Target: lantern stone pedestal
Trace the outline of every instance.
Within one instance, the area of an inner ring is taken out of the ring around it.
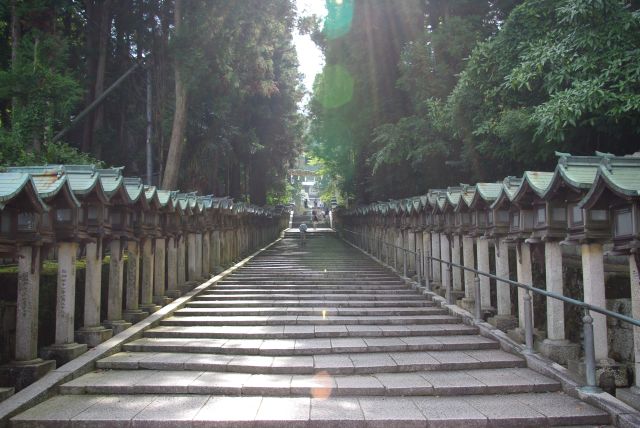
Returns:
[[[608,358],[606,359],[596,360],[596,381],[599,386],[606,390],[617,387],[628,387],[627,365],[619,363],[612,359]],[[586,380],[584,359],[576,359],[568,361],[568,369],[572,372],[580,376],[581,379]],[[613,382],[613,386],[609,384]]]
[[[563,339],[558,340],[546,339],[538,344],[538,349],[540,353],[551,360],[563,365],[567,365],[569,361],[578,359],[580,355],[580,345]]]
[[[78,245],[76,242],[60,242],[58,245],[58,273],[56,307],[55,342],[54,344],[41,350],[41,357],[44,359],[51,359],[55,360],[58,366],[65,364],[83,353],[87,351],[87,345],[74,342],[75,289],[76,277],[76,256]]]
[[[85,287],[84,326],[75,332],[75,341],[85,344],[89,347],[94,347],[112,337],[113,333],[112,330],[104,328],[100,323],[101,291],[102,248],[101,243],[95,242],[88,242],[85,247],[86,254]]]
[[[87,344],[73,343],[68,343],[66,344],[56,344],[46,347],[41,350],[40,355],[43,360],[55,360],[57,367],[61,366],[74,359],[87,351]]]
[[[507,335],[513,340],[519,343],[525,343],[525,329],[518,327],[507,331]],[[538,342],[539,344],[546,339],[546,332],[544,332],[534,328],[533,332],[534,344],[534,348]]]
[[[515,316],[509,315],[496,315],[489,318],[488,323],[500,330],[505,332],[513,329],[517,327],[518,322]]]
[[[56,362],[53,360],[44,360],[40,358],[26,361],[13,361],[0,367],[0,384],[14,387],[17,392],[29,385],[41,378],[49,372],[56,368]]]
[[[121,241],[117,239],[110,242],[110,255],[111,253],[110,265],[107,313],[108,319],[103,322],[104,327],[112,329],[114,335],[118,334],[131,326],[131,324],[123,319],[122,305],[123,297],[123,262]]]
[[[458,300],[457,301],[457,305],[473,314],[475,309],[475,299],[471,297],[464,297]]]
[[[94,347],[105,341],[109,339],[113,336],[113,331],[102,326],[98,325],[93,327],[83,327],[75,332],[75,340],[79,343],[85,344],[89,347]]]

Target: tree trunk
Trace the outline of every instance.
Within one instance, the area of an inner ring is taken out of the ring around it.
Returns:
[[[94,99],[98,98],[104,91],[104,83],[105,79],[108,44],[110,38],[111,28],[111,0],[104,0],[100,7],[100,21],[98,47],[98,57],[94,95]],[[100,142],[96,140],[96,134],[102,129],[104,120],[104,108],[102,103],[96,107],[94,115],[92,134],[93,151],[99,159],[101,152],[101,146]]]
[[[174,61],[175,85],[175,107],[171,137],[169,145],[169,149],[162,183],[162,187],[166,189],[173,189],[177,188],[179,172],[184,146],[184,137],[187,119],[187,89],[184,82],[179,61]],[[180,34],[182,30],[182,0],[176,0],[174,12],[175,30],[176,34]]]
[[[11,3],[11,63],[12,71],[16,72],[17,66],[17,54],[19,46],[21,34],[20,24],[19,19],[17,12],[16,6],[17,0],[12,0]],[[13,96],[11,102],[11,109],[12,115],[14,115],[17,107],[17,97]],[[12,125],[13,127],[13,120]]]
[[[94,30],[99,24],[99,18],[98,9],[95,0],[90,0],[85,2],[86,13],[87,17],[86,42],[87,46],[87,80],[87,92],[85,95],[85,107],[90,105],[95,98],[95,90],[97,63],[96,46],[98,43],[98,36]],[[85,119],[83,127],[81,150],[88,153],[92,147],[93,133],[93,114],[88,114]]]

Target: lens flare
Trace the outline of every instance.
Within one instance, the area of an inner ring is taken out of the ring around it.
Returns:
[[[337,108],[351,101],[353,96],[354,84],[354,80],[348,71],[340,65],[326,65],[319,80],[316,92],[320,101],[325,108]]]
[[[313,380],[314,387],[311,388],[311,395],[313,398],[325,400],[331,396],[333,387],[332,388],[333,382],[331,376],[325,371],[320,371],[314,375]]]
[[[323,32],[328,39],[336,39],[346,34],[350,31],[353,18],[353,11],[354,7],[353,0],[326,0],[327,16],[324,21]]]

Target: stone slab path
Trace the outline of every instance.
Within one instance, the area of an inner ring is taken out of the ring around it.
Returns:
[[[131,427],[161,426],[194,427],[448,427],[609,425],[610,415],[562,393],[559,383],[528,368],[521,357],[500,350],[497,342],[479,335],[475,327],[466,325],[405,285],[399,277],[337,239],[333,233],[316,233],[303,248],[291,234],[212,287],[139,338],[124,345],[123,351],[98,361],[95,371],[61,385],[58,395],[13,418],[12,427],[60,426]]]

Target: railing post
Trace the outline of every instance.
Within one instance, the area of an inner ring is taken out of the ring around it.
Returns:
[[[393,247],[394,261],[394,269],[396,272],[398,271],[397,266],[397,250],[395,246]]]
[[[403,260],[403,277],[407,278],[407,250],[404,248],[402,248]]]
[[[587,385],[581,389],[584,391],[593,393],[601,391],[597,385],[596,374],[596,365],[594,341],[593,320],[588,309],[585,308],[585,313],[583,319],[584,350],[585,354],[585,372]]]
[[[415,262],[417,277],[417,282],[419,286],[422,284],[422,266],[421,259],[422,261],[421,252],[419,248],[415,249],[417,250],[415,256]]]
[[[474,309],[474,316],[477,322],[482,320],[481,302],[480,283],[480,279],[478,274],[476,272],[474,279],[474,290],[475,294]]]
[[[447,299],[449,304],[453,304],[455,303],[453,293],[453,277],[452,275],[453,267],[451,263],[449,263],[448,266],[448,274],[449,278],[448,283],[448,295]]]
[[[530,290],[526,290],[523,300],[524,304],[525,328],[525,339],[526,351],[530,353],[534,353],[533,334],[533,329],[532,306],[532,299]],[[476,295],[476,300],[478,297]]]
[[[431,291],[431,282],[430,267],[431,261],[430,257],[425,255],[426,257],[423,258],[424,273],[425,283],[425,288],[427,291]]]

